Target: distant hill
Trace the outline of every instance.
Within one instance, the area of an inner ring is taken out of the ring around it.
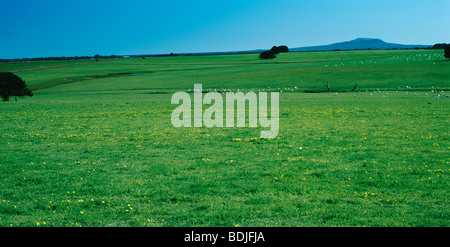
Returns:
[[[308,51],[322,51],[345,50],[364,50],[371,49],[375,50],[396,49],[407,49],[422,48],[426,48],[431,45],[407,45],[391,43],[387,43],[380,39],[364,38],[357,38],[357,39],[349,41],[330,44],[329,45],[313,46],[306,47],[290,48],[289,50],[293,52]]]

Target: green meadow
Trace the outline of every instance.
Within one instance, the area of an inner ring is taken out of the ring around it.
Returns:
[[[450,226],[449,185],[450,181],[449,128],[450,98],[450,61],[444,61],[442,50],[393,50],[389,51],[367,51],[284,53],[272,60],[259,60],[257,54],[210,56],[190,56],[107,59],[96,62],[92,60],[0,63],[0,71],[12,71],[26,81],[35,96],[0,103],[0,226],[9,227],[33,226],[42,227],[192,227],[318,226],[418,227]],[[171,113],[178,105],[171,105],[171,95],[179,90],[189,92],[196,83],[202,84],[204,90],[263,91],[280,92],[280,132],[274,139],[259,139],[262,128],[174,128],[171,123]],[[327,80],[333,92],[327,93]],[[359,92],[351,90],[357,83]]]

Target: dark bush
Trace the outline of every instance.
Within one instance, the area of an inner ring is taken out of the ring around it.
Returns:
[[[267,51],[265,51],[260,54],[259,58],[262,59],[272,59],[276,58],[275,53],[271,50]]]

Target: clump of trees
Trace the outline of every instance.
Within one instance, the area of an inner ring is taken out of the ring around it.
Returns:
[[[450,61],[450,44],[448,45],[447,45],[444,51],[444,57],[449,59]]]
[[[20,97],[27,96],[33,96],[32,92],[28,89],[26,84],[24,80],[23,80],[19,77],[11,72],[0,72],[0,95],[3,99],[3,101],[8,101],[11,96],[16,96]]]
[[[272,51],[276,54],[282,53],[289,52],[289,51],[288,47],[283,45],[284,46],[274,46],[271,48],[271,52]]]
[[[261,59],[271,59],[276,58],[276,55],[280,53],[290,52],[288,47],[283,45],[284,46],[273,46],[270,50],[262,52],[259,57]]]
[[[447,46],[447,44],[445,43],[439,43],[434,45],[429,49],[445,49]]]

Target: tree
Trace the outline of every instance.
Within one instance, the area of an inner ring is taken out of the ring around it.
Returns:
[[[259,58],[262,59],[272,59],[276,58],[275,53],[271,50],[267,51],[265,51],[260,54]]]
[[[3,101],[8,101],[10,96],[16,96],[20,97],[27,96],[33,96],[32,92],[28,89],[26,83],[19,77],[11,72],[0,72],[0,95],[3,99]]]
[[[430,48],[432,49],[444,49],[448,46],[447,45],[446,43],[439,43],[434,45],[432,45],[434,46]]]
[[[97,53],[94,57],[94,58],[97,63],[100,57],[99,53],[98,55]]]
[[[283,45],[281,46],[273,46],[271,49],[271,51],[275,54],[283,53],[285,52],[289,52],[289,50],[287,46]]]
[[[278,47],[278,51],[281,53],[289,52],[289,48],[287,46],[283,45]]]
[[[274,53],[275,54],[279,54],[280,52],[279,53],[279,48],[277,46],[273,46],[270,51]]]
[[[444,53],[444,57],[449,59],[450,61],[450,43],[445,49]]]

